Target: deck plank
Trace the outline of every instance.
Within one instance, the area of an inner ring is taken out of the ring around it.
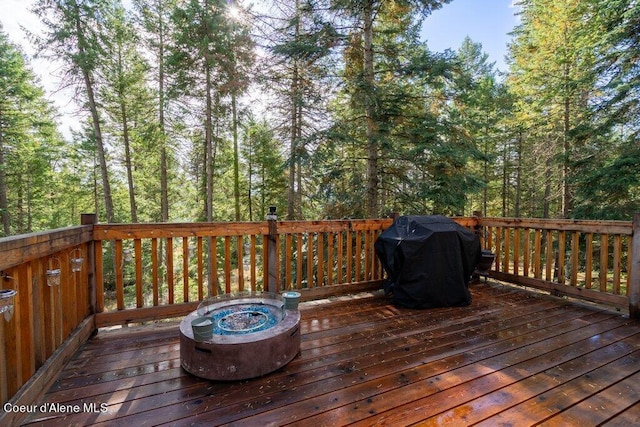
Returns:
[[[636,383],[640,374],[640,324],[617,313],[490,283],[472,285],[473,303],[468,307],[413,310],[394,307],[386,297],[374,294],[301,304],[301,353],[287,366],[262,378],[233,382],[220,382],[198,379],[180,368],[178,323],[142,326],[100,333],[83,347],[62,372],[41,403],[106,405],[106,412],[33,414],[25,425],[217,425],[342,425],[353,423],[364,425],[437,425],[445,423],[491,425],[529,425],[542,421],[554,426],[574,422],[589,426],[604,421],[618,426],[638,419],[640,395]]]

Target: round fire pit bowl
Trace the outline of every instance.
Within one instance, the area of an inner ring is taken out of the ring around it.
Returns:
[[[300,351],[300,311],[285,309],[283,302],[278,295],[267,293],[236,296],[222,296],[205,300],[198,308],[183,319],[180,325],[180,347],[181,365],[187,372],[206,379],[232,381],[262,376],[278,369],[290,362]],[[205,334],[199,329],[200,325],[210,325]],[[198,333],[193,335],[195,327]]]

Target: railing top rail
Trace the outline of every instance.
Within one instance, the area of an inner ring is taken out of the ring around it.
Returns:
[[[599,234],[612,234],[633,235],[632,221],[612,221],[590,220],[552,219],[548,219],[534,218],[530,219],[514,218],[497,218],[479,217],[478,224],[482,226],[490,226],[507,227],[524,228],[548,230],[574,231],[589,232]]]
[[[91,224],[82,226],[74,226],[53,230],[7,237],[0,239],[0,270],[4,270],[40,258],[50,255],[70,247],[93,241],[92,228]]]
[[[94,240],[180,237],[210,237],[260,234],[265,235],[269,233],[268,221],[260,221],[258,222],[210,222],[192,223],[157,223],[135,224],[96,224],[94,228]],[[355,219],[352,220],[287,221],[277,221],[278,233],[331,232],[354,230],[381,229],[391,224],[392,219]]]

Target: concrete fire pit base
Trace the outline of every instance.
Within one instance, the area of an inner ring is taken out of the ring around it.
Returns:
[[[188,372],[199,377],[214,380],[241,380],[265,375],[282,367],[288,363],[300,352],[300,312],[296,310],[285,310],[281,301],[274,299],[249,297],[222,301],[207,306],[207,315],[222,310],[235,310],[242,314],[249,305],[268,306],[270,310],[279,314],[278,322],[264,330],[247,333],[245,329],[241,334],[213,333],[211,337],[201,341],[195,340],[191,322],[203,315],[196,310],[184,318],[180,325],[180,347],[181,365]],[[231,316],[227,315],[223,320]]]

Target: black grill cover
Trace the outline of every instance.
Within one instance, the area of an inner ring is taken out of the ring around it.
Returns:
[[[471,296],[467,286],[472,274],[481,257],[481,249],[478,237],[470,230],[461,226],[451,219],[444,216],[403,216],[396,219],[390,227],[383,231],[375,243],[375,251],[387,274],[384,286],[385,291],[393,294],[393,302],[398,305],[411,308],[425,308],[459,306],[465,306],[471,304]]]

